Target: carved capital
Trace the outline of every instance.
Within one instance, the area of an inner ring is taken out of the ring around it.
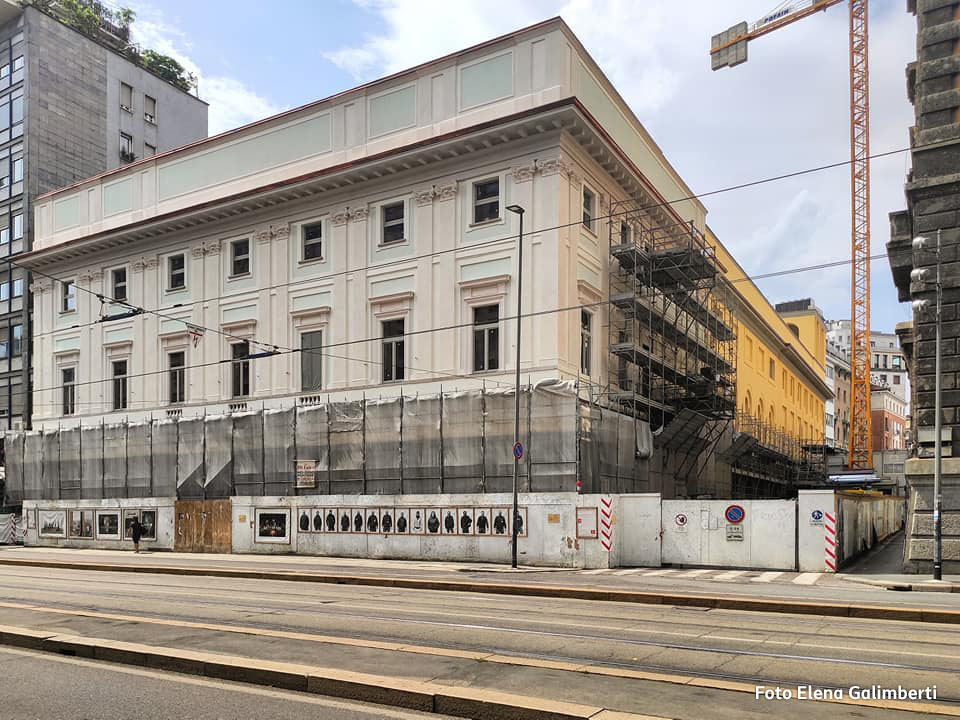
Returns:
[[[431,188],[414,192],[414,199],[417,206],[427,206],[433,203],[435,195],[435,188]]]
[[[564,158],[559,156],[536,161],[537,167],[542,176],[548,176],[556,174],[560,174],[568,178],[573,182],[579,182],[580,177],[575,171],[572,165]]]
[[[204,253],[210,255],[219,255],[221,251],[222,245],[221,241],[215,240],[207,243],[203,246]]]
[[[369,210],[365,207],[360,207],[349,210],[349,216],[351,221],[355,222],[366,221],[369,215]]]
[[[79,274],[77,279],[80,285],[90,285],[99,281],[102,280],[102,271],[96,270],[97,271],[86,272]]]
[[[271,232],[274,237],[281,241],[286,241],[289,237],[290,233],[290,229],[288,225],[282,225],[278,226],[271,226]]]
[[[30,291],[36,295],[40,295],[52,289],[52,281],[46,278],[41,278],[30,284]]]
[[[199,246],[194,246],[191,250],[191,256],[195,258],[202,258],[205,254],[205,248],[201,245],[197,245]]]
[[[534,161],[527,164],[516,167],[512,169],[513,181],[518,184],[531,181],[538,169],[537,161]]]
[[[159,262],[157,258],[150,258],[145,261],[145,269],[150,270],[157,269]]]
[[[133,273],[136,274],[143,272],[146,267],[146,263],[141,260],[131,262],[131,268]]]
[[[332,213],[331,218],[331,222],[333,226],[342,226],[346,224],[349,218],[349,212],[345,209],[343,210]]]
[[[443,201],[451,200],[456,197],[458,190],[458,185],[454,183],[437,186],[434,189],[434,195],[438,200]]]

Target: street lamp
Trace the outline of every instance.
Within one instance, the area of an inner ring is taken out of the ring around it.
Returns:
[[[512,568],[516,569],[518,565],[518,558],[517,544],[518,534],[517,521],[519,516],[518,501],[518,481],[519,465],[523,450],[520,440],[520,424],[521,342],[522,274],[523,226],[524,208],[515,204],[506,207],[507,210],[519,216],[517,283],[516,359],[515,398],[515,441],[513,453],[514,457],[512,492],[513,496],[512,509],[513,517],[511,525],[512,543]]]
[[[934,500],[933,516],[934,524],[934,543],[933,576],[934,580],[942,580],[942,574],[941,461],[942,456],[941,439],[941,317],[942,293],[941,270],[941,232],[938,228],[935,251],[936,255],[936,268],[935,289],[936,295],[935,318],[935,445],[934,486],[933,490]],[[927,283],[928,269],[917,268],[911,271],[911,280],[920,283]],[[914,251],[923,251],[928,249],[928,238],[916,237],[912,243]],[[912,306],[920,313],[929,308],[929,299],[913,300]]]

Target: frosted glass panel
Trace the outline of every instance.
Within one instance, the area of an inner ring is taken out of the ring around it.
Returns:
[[[105,217],[115,214],[132,210],[132,177],[124,180],[103,186],[103,213]]]
[[[373,137],[411,126],[416,123],[416,86],[409,86],[369,99],[369,116],[370,136]]]
[[[80,198],[78,194],[77,195],[54,202],[53,217],[54,232],[79,225]]]
[[[510,96],[513,92],[513,70],[512,65],[513,57],[512,53],[508,53],[482,61],[461,69],[460,74],[460,105],[462,109],[479,105]]]

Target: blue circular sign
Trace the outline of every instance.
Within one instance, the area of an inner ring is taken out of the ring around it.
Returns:
[[[818,521],[822,520],[823,518],[823,513],[821,510],[817,509],[817,510],[812,511],[811,516],[813,520]]]
[[[516,442],[513,448],[513,453],[514,457],[518,460],[523,457],[523,448],[522,443]]]
[[[738,524],[745,518],[745,511],[743,507],[738,505],[729,505],[725,511],[725,517],[728,522],[732,524]]]

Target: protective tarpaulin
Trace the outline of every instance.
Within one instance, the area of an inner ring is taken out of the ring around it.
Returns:
[[[530,491],[535,492],[551,492],[566,491],[571,492],[576,490],[576,425],[577,399],[569,382],[545,381],[534,386],[533,403],[531,409],[531,435],[530,446],[527,450],[531,468]]]
[[[489,391],[485,395],[486,411],[484,416],[485,438],[485,492],[511,492],[514,467],[513,448],[515,440],[515,395],[514,388]],[[520,439],[525,451],[531,450],[529,440],[529,393],[521,388],[520,417]],[[518,465],[518,489],[522,492],[528,491],[527,471],[528,467],[528,458],[524,457]]]
[[[402,428],[403,440],[403,456],[402,460],[404,493],[435,493],[440,491],[440,401],[437,395],[405,398],[403,406]]]
[[[322,405],[298,407],[296,422],[296,444],[298,460],[311,460],[316,462],[316,490],[303,489],[296,491],[301,494],[308,494],[329,492],[329,483],[328,466],[329,460],[327,407]]]
[[[205,428],[205,457],[204,496],[206,499],[231,497],[232,493],[232,417],[219,415],[206,417],[204,422]]]
[[[595,430],[599,439],[598,447],[599,453],[599,492],[604,493],[614,492],[617,488],[618,468],[618,440],[617,429],[619,414],[607,409],[600,408],[600,422],[595,425]]]
[[[24,498],[24,482],[23,467],[24,437],[22,433],[7,433],[4,442],[5,468],[5,484],[4,488],[5,504],[14,505],[20,504]]]
[[[365,450],[366,472],[366,492],[370,494],[401,494],[400,443],[401,415],[401,401],[398,397],[385,400],[368,400],[366,404],[365,419],[366,429]]]
[[[264,432],[264,495],[271,496],[294,495],[295,477],[295,412],[292,408],[285,410],[270,410],[263,412]]]
[[[127,460],[127,498],[152,497],[152,471],[150,450],[151,440],[151,428],[149,423],[136,423],[127,425],[127,440],[126,444]]]
[[[637,421],[636,426],[636,441],[637,457],[641,459],[648,459],[652,457],[653,451],[653,436],[649,423],[641,421]]]
[[[13,514],[0,514],[0,545],[7,545],[16,543],[16,533],[17,527],[16,516]]]
[[[103,428],[103,488],[104,498],[126,498],[126,426],[122,424],[105,424]]]
[[[86,499],[103,499],[103,430],[101,425],[83,427],[81,431],[81,498]]]
[[[442,446],[443,480],[441,493],[470,493],[490,491],[489,486],[484,486],[483,465],[484,444],[482,439],[484,398],[477,392],[445,394],[442,399]],[[491,396],[487,392],[486,400]]]
[[[334,402],[329,405],[331,491],[335,494],[358,494],[364,492],[363,459],[363,403]]]
[[[233,414],[233,482],[236,495],[263,495],[264,484],[263,469],[263,421],[260,413]]]
[[[618,452],[618,477],[616,492],[627,493],[635,491],[639,479],[638,475],[639,469],[636,457],[636,442],[635,419],[621,414],[617,414]]]
[[[182,419],[178,421],[179,430],[178,453],[177,493],[178,498],[203,498],[204,421],[200,418]]]
[[[24,435],[24,461],[23,466],[24,488],[24,499],[43,499],[43,434],[38,431],[27,431]]]
[[[59,499],[59,432],[54,430],[48,430],[43,433],[43,456],[42,499]]]
[[[176,422],[171,420],[163,420],[152,423],[152,485],[154,494],[159,497],[168,497],[176,495],[177,489],[177,470],[179,462],[177,449],[178,443],[178,427]]]
[[[582,493],[601,493],[601,484],[599,478],[599,441],[600,409],[595,406],[580,403],[580,456],[579,469]]]
[[[61,429],[60,434],[59,448],[60,456],[59,465],[60,499],[79,499],[81,495],[81,446],[81,434],[79,428]]]

